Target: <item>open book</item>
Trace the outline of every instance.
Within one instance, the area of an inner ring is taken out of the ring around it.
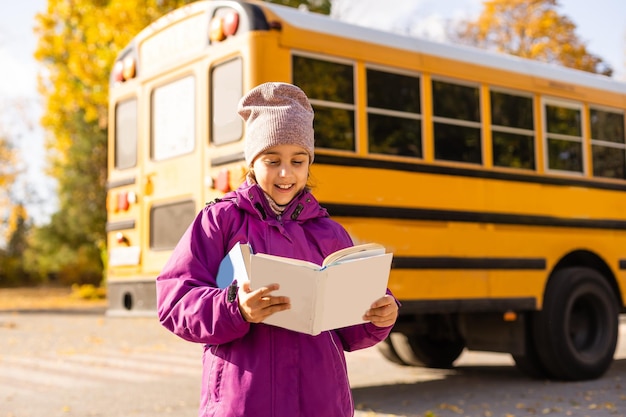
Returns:
[[[316,335],[324,331],[364,323],[362,317],[374,301],[385,295],[391,266],[392,254],[386,253],[383,245],[369,243],[343,249],[328,256],[321,265],[301,260],[265,254],[252,254],[247,244],[236,244],[223,261],[218,274],[219,287],[226,286],[234,277],[240,281],[247,276],[253,290],[274,283],[280,284],[280,289],[271,294],[290,297],[291,309],[276,313],[265,319],[264,323],[300,332]]]

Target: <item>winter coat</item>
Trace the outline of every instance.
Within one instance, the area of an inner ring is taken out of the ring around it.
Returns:
[[[228,194],[220,201],[206,206],[198,215],[181,239],[157,280],[158,317],[165,327],[185,340],[205,344],[200,409],[200,416],[237,417],[351,417],[354,412],[344,353],[372,346],[387,337],[391,327],[381,328],[369,323],[328,331],[312,336],[261,323],[252,324],[245,321],[238,308],[238,300],[228,296],[228,289],[217,288],[216,277],[220,262],[236,242],[249,243],[255,252],[297,258],[321,264],[323,258],[334,251],[353,245],[352,240],[344,228],[329,218],[326,211],[308,191],[304,191],[291,201],[279,219],[273,213],[259,185],[244,184],[237,190]]]

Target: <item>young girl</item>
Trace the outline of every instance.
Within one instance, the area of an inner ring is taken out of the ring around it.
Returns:
[[[252,291],[245,277],[241,277],[227,289],[217,288],[216,279],[220,262],[236,242],[249,243],[255,253],[265,253],[321,263],[328,254],[354,244],[345,229],[329,217],[307,188],[310,165],[314,158],[313,110],[304,92],[294,85],[283,83],[265,83],[250,91],[239,103],[239,113],[246,123],[245,158],[249,168],[246,182],[238,189],[202,210],[181,239],[157,280],[158,315],[162,325],[185,340],[204,344],[203,371],[200,416],[239,417],[349,417],[354,411],[344,353],[372,346],[387,337],[397,317],[397,302],[389,293],[374,302],[364,316],[366,323],[326,332],[313,336],[263,324],[263,320],[274,313],[290,308],[289,298],[275,295],[278,285],[272,285]]]

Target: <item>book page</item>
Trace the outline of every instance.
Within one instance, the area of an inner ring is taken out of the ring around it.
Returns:
[[[385,253],[385,247],[376,243],[367,243],[342,249],[331,254],[326,257],[322,265],[325,266],[338,262],[346,260],[378,255]]]
[[[295,263],[283,262],[284,258],[269,256],[260,256],[256,254],[251,257],[251,274],[250,285],[253,290],[275,283],[280,284],[280,289],[271,293],[275,296],[288,296],[291,304],[291,309],[275,313],[267,318],[262,322],[300,332],[311,333],[317,284],[317,278],[320,274],[318,265],[315,270],[307,265],[300,265]]]
[[[326,268],[328,278],[324,286],[321,326],[322,331],[363,323],[362,317],[374,301],[385,295],[387,287],[391,263],[393,255],[389,253],[362,259],[337,263]]]

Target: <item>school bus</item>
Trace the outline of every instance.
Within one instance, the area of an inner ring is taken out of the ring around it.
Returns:
[[[236,113],[237,102],[250,88],[267,81],[285,81],[302,87],[315,109],[316,155],[312,170],[316,196],[333,217],[344,225],[356,243],[380,242],[394,255],[389,287],[402,304],[396,327],[379,349],[387,359],[403,365],[450,368],[465,349],[510,353],[519,369],[530,376],[566,380],[599,378],[611,366],[618,336],[620,314],[625,311],[626,265],[626,148],[625,133],[626,85],[607,77],[462,46],[438,43],[355,26],[313,13],[257,1],[204,1],[192,3],[159,19],[139,33],[118,56],[110,80],[109,166],[107,207],[109,315],[155,314],[155,278],[185,229],[204,204],[240,185],[245,169],[243,150],[244,125]]]

